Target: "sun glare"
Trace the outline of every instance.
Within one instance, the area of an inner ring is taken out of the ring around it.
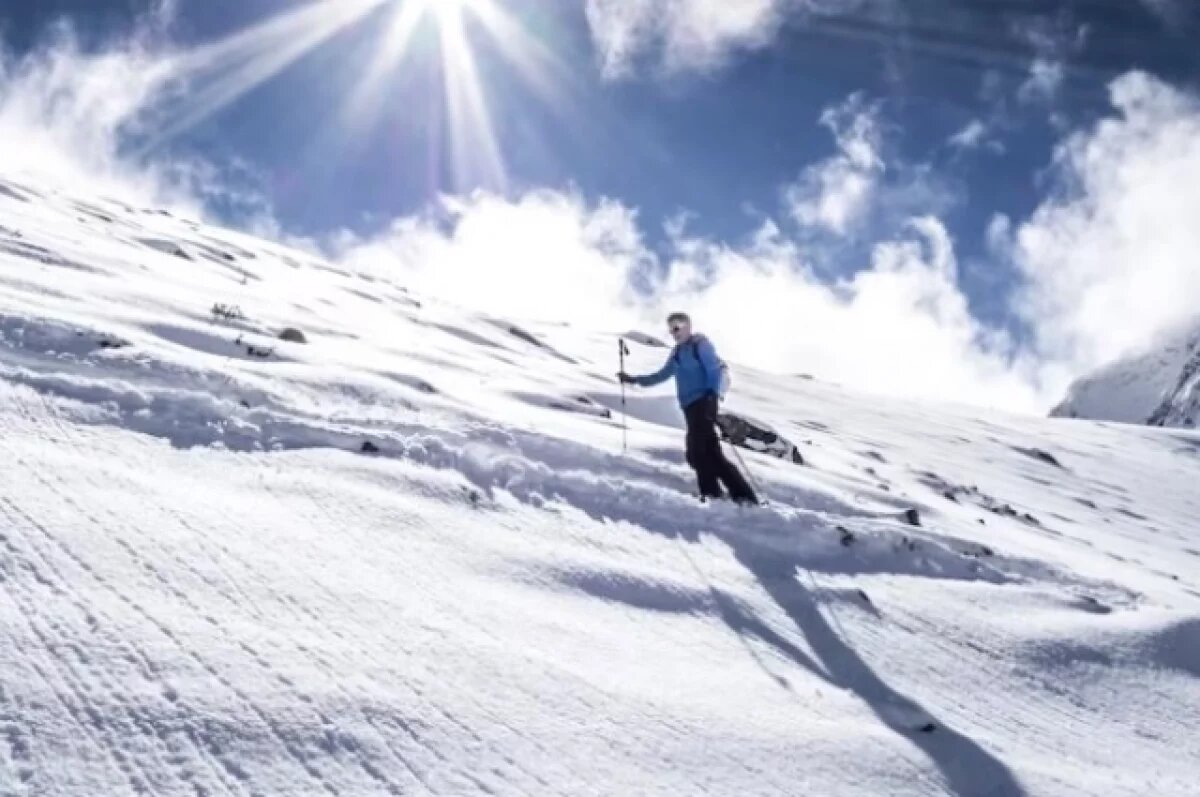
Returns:
[[[449,153],[453,185],[441,187],[456,191],[474,187],[506,189],[506,170],[476,52],[481,43],[503,59],[542,100],[554,104],[560,96],[557,79],[567,72],[549,48],[530,33],[502,0],[314,0],[219,41],[186,52],[174,63],[180,86],[184,86],[151,148],[207,119],[353,27],[368,24],[375,33],[373,50],[361,75],[347,89],[344,105],[337,114],[337,135],[345,142],[352,141],[378,120],[381,109],[389,106],[388,90],[413,53],[435,53],[440,62],[441,86],[432,87],[441,93],[444,110],[444,150]],[[425,41],[430,47],[413,47],[417,41]]]
[[[441,20],[451,19],[461,14],[463,10],[473,5],[473,0],[424,0],[427,7]]]

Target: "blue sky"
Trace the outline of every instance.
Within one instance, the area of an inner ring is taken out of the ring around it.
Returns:
[[[277,226],[291,235],[369,243],[437,203],[439,196],[481,190],[519,206],[532,191],[571,194],[592,214],[606,198],[627,209],[659,280],[681,259],[711,277],[731,251],[748,260],[763,257],[764,228],[775,230],[770,250],[838,300],[840,283],[883,266],[894,244],[936,276],[937,239],[943,232],[952,246],[952,295],[938,321],[962,298],[977,340],[1000,333],[1010,340],[979,343],[1012,371],[1029,355],[1047,365],[1060,341],[1041,340],[1055,322],[1029,310],[1025,288],[1045,289],[1051,264],[1029,264],[1045,252],[1013,254],[1022,227],[1071,199],[1090,164],[1062,165],[1061,148],[1078,136],[1102,136],[1098,123],[1114,117],[1113,83],[1137,70],[1181,97],[1195,93],[1200,61],[1192,50],[1200,13],[1175,0],[1028,2],[845,0],[485,0],[438,0],[362,1],[371,8],[261,80],[241,81],[233,99],[210,102],[237,65],[211,58],[166,100],[154,96],[116,125],[114,157],[132,162],[201,157],[264,199]],[[287,0],[179,0],[166,9],[150,0],[8,0],[2,28],[10,59],[28,58],[53,46],[55,25],[67,19],[77,36],[76,56],[136,43],[155,51],[188,53],[302,12],[310,4]],[[427,6],[404,51],[365,99],[348,110],[406,4]],[[1072,340],[1070,371],[1135,346]],[[296,30],[234,51],[253,65],[298,35]],[[440,29],[460,25],[473,70],[467,74]],[[245,211],[217,198],[210,209],[236,225]],[[1039,392],[1058,390],[1062,377],[1022,375]],[[938,220],[937,236],[911,222],[924,216]],[[445,86],[461,92],[457,123]],[[521,35],[497,36],[496,16]],[[1145,324],[1148,336],[1173,318]],[[335,27],[314,13],[310,27]],[[470,97],[482,98],[482,118]]]

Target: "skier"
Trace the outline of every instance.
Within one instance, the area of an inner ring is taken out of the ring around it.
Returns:
[[[652,375],[632,376],[623,371],[617,375],[621,383],[649,387],[675,377],[677,395],[685,416],[687,429],[686,452],[688,465],[695,471],[702,500],[724,498],[723,485],[730,499],[739,504],[758,505],[758,498],[746,479],[724,456],[716,430],[719,402],[723,392],[724,365],[718,357],[714,346],[705,336],[693,333],[691,319],[686,313],[673,313],[668,318],[668,327],[676,345],[662,369]]]

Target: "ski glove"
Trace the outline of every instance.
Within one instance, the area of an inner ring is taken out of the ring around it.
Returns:
[[[623,384],[636,384],[636,378],[624,372],[620,372],[617,376],[619,381]]]

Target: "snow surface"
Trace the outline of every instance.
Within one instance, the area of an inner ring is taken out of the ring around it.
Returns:
[[[1077,381],[1071,386],[1067,398],[1052,411],[1052,416],[1136,423],[1194,429],[1200,422],[1200,322],[1171,335],[1148,349],[1117,361]]]
[[[693,501],[671,389],[630,393],[629,454],[622,455],[614,338],[604,331],[488,318],[406,290],[401,279],[350,273],[313,256],[155,211],[8,181],[0,188],[0,794],[8,796],[235,795],[1197,795],[1200,766],[1200,435],[1178,431],[1018,417],[865,397],[813,380],[738,370],[732,408],[766,420],[801,446],[809,467],[743,452],[772,505],[754,511]],[[666,352],[633,341],[632,370],[656,368]],[[285,326],[303,330],[308,345],[274,339]]]

